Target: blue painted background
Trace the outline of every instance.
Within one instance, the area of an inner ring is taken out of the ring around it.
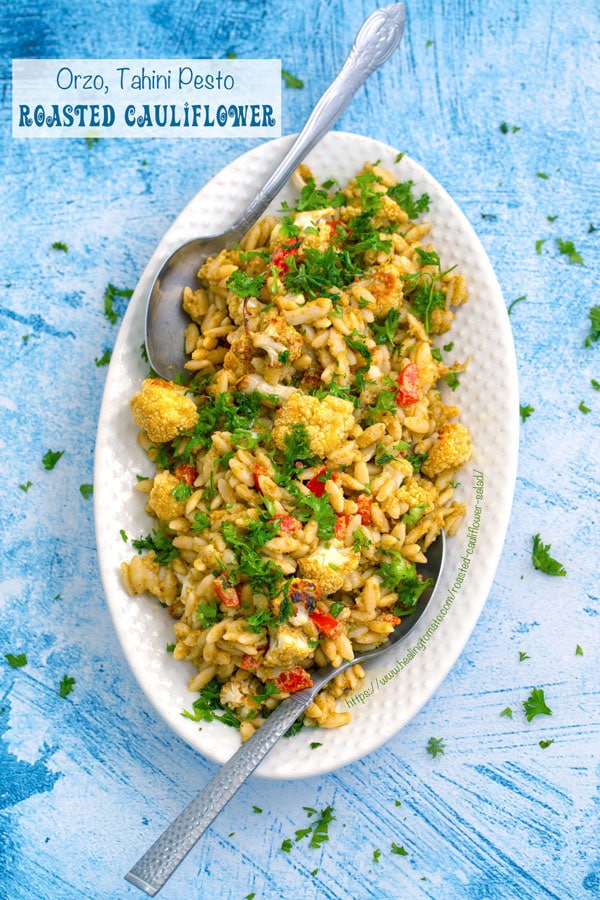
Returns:
[[[598,303],[599,189],[599,7],[593,0],[530,2],[515,0],[408,0],[408,28],[399,52],[362,89],[338,125],[405,149],[442,183],[466,213],[483,240],[508,302],[526,294],[511,315],[519,366],[521,402],[536,409],[522,426],[519,474],[509,533],[490,599],[462,657],[434,697],[403,731],[370,757],[327,777],[280,784],[254,780],[243,788],[163,890],[164,899],[280,900],[436,898],[588,898],[600,896],[599,812],[598,513],[600,395],[590,383],[600,379],[600,342],[585,349],[589,308]],[[45,3],[7,0],[0,11],[1,80],[0,405],[0,899],[99,900],[142,896],[122,875],[216,769],[167,731],[138,688],[123,659],[104,603],[96,559],[91,502],[78,489],[92,480],[95,429],[106,369],[95,364],[117,335],[102,311],[106,285],[132,289],[166,227],[205,181],[255,142],[192,140],[14,141],[10,137],[10,58],[35,57],[276,57],[306,84],[302,90],[283,89],[284,133],[296,132],[341,63],[361,22],[377,5],[365,0],[251,0],[118,3],[114,0]],[[317,851],[301,841],[285,854],[280,844],[308,823],[303,806],[335,808],[329,843]],[[538,531],[567,569],[566,578],[552,578],[531,567],[531,536]],[[553,714],[526,722],[521,705],[533,687],[542,687]],[[555,239],[572,240],[584,264],[570,264]],[[41,458],[48,448],[66,451],[52,471],[44,471]],[[433,759],[425,749],[430,737],[444,738],[446,754]],[[27,666],[11,669],[3,654],[26,652]],[[58,685],[65,674],[76,679],[72,694],[61,699]],[[392,841],[407,848],[406,857],[390,853]],[[51,249],[54,241],[66,242],[68,253]],[[509,705],[514,719],[499,715]]]

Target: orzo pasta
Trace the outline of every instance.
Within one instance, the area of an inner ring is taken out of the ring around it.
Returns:
[[[384,642],[403,616],[412,614],[424,586],[416,567],[442,528],[452,535],[466,510],[453,500],[454,476],[471,455],[470,432],[456,419],[460,410],[441,399],[440,382],[456,383],[461,364],[443,361],[451,342],[433,340],[450,329],[455,307],[468,299],[464,277],[453,267],[444,269],[433,245],[427,242],[429,224],[418,221],[430,198],[413,196],[411,182],[400,183],[376,163],[365,167],[342,189],[333,181],[318,186],[306,166],[297,171],[298,200],[253,226],[238,247],[207,260],[198,274],[204,287],[184,290],[183,304],[192,321],[184,334],[192,378],[186,386],[149,376],[130,402],[142,443],[156,469],[154,477],[137,484],[147,495],[147,512],[157,520],[151,534],[133,543],[139,554],[121,565],[125,585],[132,594],[150,593],[160,600],[174,620],[174,658],[195,664],[190,690],[201,693],[193,715],[209,719],[220,706],[224,720],[239,727],[245,740],[285,696],[311,684],[311,669],[347,660]],[[358,664],[335,677],[305,713],[304,724],[334,727],[347,723],[350,715],[335,708],[337,699],[357,686],[364,673]]]

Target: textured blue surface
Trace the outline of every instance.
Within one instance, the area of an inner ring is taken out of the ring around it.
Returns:
[[[472,221],[494,265],[508,303],[525,294],[512,313],[522,400],[536,409],[522,427],[518,484],[508,537],[489,602],[459,662],[432,699],[403,732],[360,763],[325,777],[281,784],[253,780],[243,788],[163,890],[165,900],[212,898],[395,900],[399,898],[584,898],[600,896],[598,553],[600,396],[589,380],[600,380],[600,343],[584,348],[589,308],[598,302],[599,191],[599,9],[595,0],[528,2],[524,0],[408,0],[408,28],[400,51],[359,93],[337,127],[369,135],[406,150],[443,184]],[[102,313],[106,284],[133,288],[162,233],[196,190],[224,164],[254,144],[250,141],[105,140],[90,147],[83,141],[13,141],[10,136],[10,58],[15,57],[224,57],[229,51],[248,58],[281,57],[283,67],[304,79],[304,90],[284,89],[284,134],[297,130],[344,57],[360,23],[376,6],[363,0],[255,0],[139,3],[8,0],[0,11],[2,209],[0,343],[4,374],[0,386],[0,899],[97,900],[142,896],[122,875],[216,769],[169,732],[146,701],[124,662],[103,599],[95,550],[91,502],[78,488],[91,481],[96,422],[106,370],[93,362],[115,343],[116,331]],[[303,806],[320,808],[335,807],[329,842],[317,851],[302,841],[284,853],[280,843],[308,823]],[[566,578],[553,578],[532,569],[531,536],[538,531],[568,570]],[[553,714],[526,722],[521,704],[533,687],[542,687]],[[556,239],[572,240],[585,265],[570,264],[557,250]],[[52,471],[43,470],[42,457],[48,448],[66,451]],[[430,736],[444,738],[446,754],[433,759],[425,749]],[[11,669],[3,654],[27,654],[27,666]],[[69,697],[58,695],[65,673],[77,680]],[[407,848],[406,857],[390,853],[392,841]],[[68,244],[68,254],[51,248],[56,240]],[[510,705],[514,718],[499,716]]]

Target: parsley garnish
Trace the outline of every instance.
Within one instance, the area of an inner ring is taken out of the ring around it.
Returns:
[[[583,656],[584,655],[583,652],[582,647],[579,645],[576,646],[575,655],[579,656]]]
[[[128,299],[133,295],[133,290],[129,289],[119,289],[109,282],[104,294],[104,314],[111,324],[115,324],[122,313],[115,310],[114,305],[115,298],[123,298]]]
[[[397,615],[413,612],[419,598],[425,589],[432,584],[431,579],[421,580],[417,572],[415,564],[406,561],[398,551],[386,550],[385,554],[388,559],[381,563],[379,571],[382,585],[385,590],[397,592],[398,602],[393,612]]]
[[[510,707],[506,707],[505,709],[500,712],[500,716],[505,717],[512,719],[513,717],[513,712],[511,708]]]
[[[252,277],[242,270],[236,269],[227,279],[226,284],[230,291],[243,299],[250,297],[259,298],[262,288],[266,281],[266,275],[262,274]]]
[[[520,404],[519,406],[520,416],[522,421],[525,422],[529,417],[536,409],[530,405],[526,405]]]
[[[591,323],[591,327],[589,332],[583,344],[587,347],[590,347],[592,343],[598,341],[600,338],[600,305],[594,305],[589,311],[588,315]]]
[[[360,553],[364,549],[365,549],[372,544],[372,542],[365,533],[361,527],[357,527],[353,533],[352,538],[352,545],[354,552]],[[337,613],[333,613],[331,614],[337,615]]]
[[[295,76],[287,70],[281,69],[281,74],[284,81],[286,87],[300,89],[304,87],[304,82],[300,79]]]
[[[154,551],[156,560],[161,565],[165,565],[179,556],[179,550],[173,544],[173,539],[166,534],[167,528],[166,524],[159,529],[153,529],[152,533],[143,538],[132,540],[132,546],[140,552],[143,550]]]
[[[195,609],[195,618],[199,623],[202,629],[206,629],[218,622],[221,618],[217,603],[215,599],[202,601]]]
[[[311,493],[303,494],[295,485],[291,485],[291,492],[298,505],[295,509],[295,515],[303,522],[307,522],[312,519],[317,522],[319,538],[324,541],[332,539],[335,533],[336,515],[327,494],[318,497]]]
[[[555,576],[565,576],[567,573],[562,564],[550,556],[549,552],[551,548],[550,544],[544,545],[540,538],[539,533],[533,536],[532,562],[535,568],[547,574]]]
[[[92,496],[93,492],[93,484],[81,484],[79,488],[81,495],[84,499],[88,499]]]
[[[401,845],[396,844],[395,842],[391,842],[391,852],[398,855],[404,856],[408,856],[408,851]]]
[[[61,241],[57,241],[52,244],[52,249],[59,250],[64,252],[68,252],[68,245],[65,243]]]
[[[554,744],[554,739],[548,739],[544,740],[539,740],[539,745],[541,749],[545,749],[551,745],[553,742]]]
[[[394,345],[394,340],[398,327],[400,319],[400,313],[398,309],[393,308],[389,310],[381,325],[373,322],[370,326],[375,343],[379,345],[388,343]]]
[[[587,406],[584,402],[585,401],[581,401],[578,406],[579,411],[585,414],[589,413],[591,410],[591,408]]]
[[[281,846],[281,850],[290,853],[293,846],[293,843],[291,839],[287,838],[289,839],[284,839]]]
[[[521,295],[514,300],[510,303],[507,309],[507,313],[510,317],[514,308],[518,303],[526,300],[528,295]]]
[[[192,703],[193,713],[186,710],[182,711],[181,715],[195,722],[204,721],[210,722],[216,719],[231,727],[240,728],[240,721],[236,715],[230,710],[223,709],[220,699],[220,692],[221,686],[216,676],[200,691],[198,699]]]
[[[425,212],[429,210],[430,197],[425,193],[415,200],[410,189],[414,186],[413,180],[399,183],[388,188],[387,193],[407,214],[409,219],[413,220],[417,218],[421,212]]]
[[[108,365],[111,359],[111,351],[108,349],[106,349],[101,357],[95,357],[95,366],[100,367]]]
[[[583,260],[581,256],[577,251],[572,241],[568,240],[566,241],[560,238],[556,238],[556,243],[560,253],[567,256],[569,263],[583,265]]]
[[[27,657],[25,653],[21,653],[15,655],[11,653],[6,653],[5,658],[9,664],[13,668],[17,668],[25,666],[27,663]]]
[[[193,488],[184,482],[180,482],[171,492],[172,497],[177,501],[182,502],[186,500],[190,497],[193,492]]]
[[[426,748],[428,753],[434,758],[438,755],[444,755],[445,751],[445,748],[443,739],[439,739],[432,736],[429,740]]]
[[[26,483],[19,484],[19,488],[24,492],[26,493],[33,484],[29,479]]]
[[[61,458],[65,451],[64,450],[58,451],[53,451],[49,449],[44,455],[42,459],[43,468],[49,471],[53,469],[56,465],[59,459]]]
[[[277,522],[267,523],[253,520],[249,520],[248,526],[240,531],[230,522],[223,522],[221,532],[226,542],[235,552],[237,565],[229,570],[229,576],[234,584],[238,584],[242,580],[246,579],[257,592],[273,598],[279,593],[284,574],[280,566],[270,559],[263,559],[256,550],[278,533]]]
[[[527,700],[523,701],[523,705],[527,719],[530,723],[534,717],[541,714],[546,715],[551,715],[552,713],[551,709],[546,705],[543,689],[534,688]]]
[[[519,651],[519,661],[521,662],[531,658],[530,657],[527,653],[523,651]]]
[[[61,698],[66,698],[73,690],[73,686],[76,682],[76,679],[65,674],[63,678],[59,684],[59,693]]]

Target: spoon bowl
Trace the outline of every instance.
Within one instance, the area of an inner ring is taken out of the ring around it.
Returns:
[[[155,279],[148,298],[145,332],[146,350],[151,367],[162,379],[171,380],[180,373],[191,375],[185,368],[184,332],[189,320],[182,307],[182,292],[184,287],[198,285],[197,274],[206,259],[239,242],[248,229],[260,218],[301,162],[344,112],[359,86],[390,57],[400,42],[404,29],[406,13],[404,3],[392,3],[374,12],[363,24],[356,37],[346,61],[335,79],[316,104],[304,127],[281,162],[243,213],[230,228],[222,234],[192,239],[176,250],[163,264]]]
[[[443,530],[437,539],[427,550],[427,563],[417,566],[419,576],[429,583],[421,595],[413,612],[401,620],[385,643],[374,649],[356,655],[353,660],[345,661],[338,668],[330,665],[314,673],[312,686],[292,694],[280,704],[258,730],[249,738],[162,834],[125,876],[126,880],[134,884],[150,896],[154,896],[220,812],[280,738],[308,707],[322,688],[336,676],[357,663],[367,663],[386,652],[412,631],[432,599],[445,562],[445,538]]]

